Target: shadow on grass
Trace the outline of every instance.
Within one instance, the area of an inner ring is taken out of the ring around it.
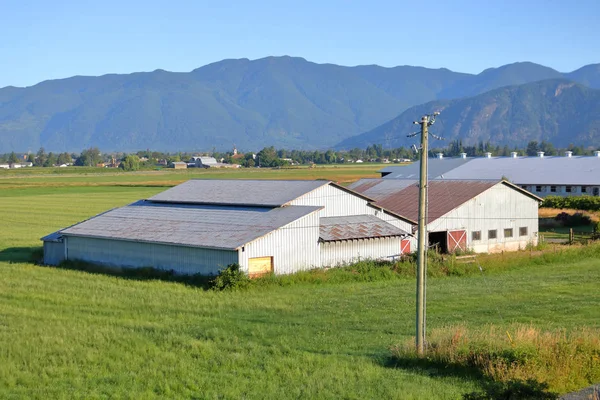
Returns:
[[[34,263],[40,263],[42,259],[43,255],[43,248],[40,246],[32,246],[30,247],[14,247],[2,249],[0,252],[0,262],[19,263],[29,262]]]
[[[478,368],[466,365],[455,363],[446,363],[425,358],[407,357],[399,357],[391,356],[383,360],[383,366],[389,368],[403,369],[409,371],[418,373],[432,377],[449,377],[458,378],[471,381],[480,387],[480,390],[462,395],[464,400],[502,399],[510,400],[515,399],[537,399],[541,400],[558,399],[558,394],[549,391],[547,384],[533,379],[525,380],[512,380],[505,382],[496,381],[487,376]]]
[[[144,268],[130,268],[108,267],[77,261],[66,261],[57,266],[46,266],[52,268],[74,270],[95,274],[112,276],[130,280],[145,281],[157,280],[161,281],[184,284],[188,286],[199,288],[206,290],[210,289],[212,278],[211,277],[200,275],[186,275],[176,274],[171,270],[159,270],[150,267]],[[31,247],[19,247],[7,248],[0,251],[0,262],[17,263],[31,263],[41,265],[43,262],[43,249],[40,245]]]
[[[172,270],[159,270],[151,267],[139,268],[126,268],[102,266],[94,264],[78,261],[66,261],[57,266],[48,266],[54,268],[80,271],[92,274],[111,276],[129,280],[144,281],[159,281],[183,284],[187,286],[208,290],[211,286],[211,282],[214,278],[202,275],[187,275],[177,274]]]

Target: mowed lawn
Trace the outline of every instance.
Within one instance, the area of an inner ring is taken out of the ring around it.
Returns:
[[[456,376],[434,369],[423,371],[388,367],[391,346],[403,342],[414,333],[415,282],[410,279],[378,282],[255,288],[245,292],[211,292],[177,283],[141,281],[40,266],[27,262],[32,249],[40,245],[39,237],[106,210],[158,193],[164,188],[150,187],[88,187],[0,189],[0,398],[343,398],[454,399],[482,385],[473,377]],[[428,279],[428,328],[460,324],[475,328],[492,324],[510,329],[512,323],[526,323],[542,329],[600,327],[600,261],[596,258],[516,269],[501,273]]]

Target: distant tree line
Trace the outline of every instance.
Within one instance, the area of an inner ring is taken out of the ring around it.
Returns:
[[[376,144],[363,149],[357,148],[345,151],[325,150],[297,150],[277,149],[273,146],[264,148],[256,153],[252,152],[238,153],[233,151],[225,152],[207,152],[202,155],[210,155],[220,162],[240,165],[246,167],[280,167],[292,165],[335,164],[362,162],[399,162],[415,160],[418,156],[412,149],[404,147],[384,149],[382,145]],[[146,150],[133,153],[101,153],[97,147],[88,148],[79,153],[47,153],[42,146],[36,154],[18,155],[14,152],[0,155],[0,163],[12,164],[27,161],[38,167],[49,167],[67,165],[94,167],[107,164],[128,171],[153,168],[159,165],[165,166],[173,162],[181,161],[189,162],[192,157],[200,154],[196,152],[183,152],[171,153]],[[429,149],[431,157],[440,152],[446,157],[458,157],[463,152],[469,157],[484,156],[488,151],[495,156],[510,156],[513,151],[520,156],[536,156],[540,150],[548,156],[563,154],[567,150],[576,155],[591,155],[594,150],[580,146],[569,145],[567,148],[557,149],[551,143],[544,141],[530,141],[525,148],[494,145],[489,142],[480,142],[475,145],[463,145],[461,140],[450,142],[448,146]]]

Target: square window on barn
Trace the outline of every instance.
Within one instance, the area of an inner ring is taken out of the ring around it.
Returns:
[[[550,191],[552,192],[556,192],[557,190],[557,186],[553,185],[555,186],[550,186]]]
[[[586,193],[587,191],[587,186],[581,186],[581,193]]]
[[[519,235],[522,236],[527,236],[528,234],[528,228],[526,227],[520,227],[519,230]]]
[[[481,231],[472,231],[472,241],[477,241],[481,240]]]
[[[572,186],[566,186],[565,190],[567,193],[571,193],[572,191]]]
[[[507,238],[513,237],[513,229],[511,228],[506,228],[508,229],[504,229],[504,237]]]
[[[496,239],[497,237],[497,230],[489,230],[488,233],[488,239]]]
[[[537,192],[541,192],[542,190],[542,186],[538,185],[534,187],[536,188],[535,189]]]

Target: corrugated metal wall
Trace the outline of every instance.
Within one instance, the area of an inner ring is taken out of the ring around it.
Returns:
[[[320,243],[321,263],[322,267],[332,267],[349,264],[355,262],[366,259],[384,259],[390,261],[400,255],[401,245],[401,238],[379,238],[377,239],[356,240]]]
[[[433,222],[429,224],[428,229],[431,232],[463,229],[467,231],[467,247],[476,252],[496,252],[504,250],[516,250],[525,248],[529,242],[537,245],[538,235],[538,202],[534,199],[519,192],[503,184],[499,183],[466,203]],[[472,231],[481,231],[481,240],[472,241]],[[504,237],[505,228],[513,228],[513,237],[509,238]],[[488,239],[488,230],[497,230],[497,239]],[[528,236],[519,236],[519,227],[527,227]]]
[[[373,209],[367,206],[367,201],[359,197],[342,190],[331,185],[327,185],[321,187],[294,200],[289,204],[294,205],[325,206],[320,212],[320,216],[324,217],[343,216],[354,215],[373,214]]]
[[[64,261],[65,249],[65,244],[62,242],[45,241],[43,244],[43,259],[45,265],[58,265]]]
[[[239,250],[240,267],[243,271],[248,272],[248,258],[273,256],[274,274],[288,274],[302,270],[320,267],[320,260],[318,244],[319,236],[319,213],[315,212],[304,217],[274,231],[244,246],[244,250]]]
[[[409,233],[410,233],[413,225],[376,209],[368,205],[368,201],[331,185],[327,185],[319,188],[289,203],[293,205],[325,206],[320,212],[320,216],[325,217],[358,215],[374,215],[383,220]]]
[[[67,240],[67,258],[71,260],[81,260],[105,265],[127,267],[152,267],[165,270],[172,270],[181,274],[192,274],[215,275],[223,268],[232,263],[238,262],[238,255],[236,251],[208,249],[158,244],[69,236]]]

